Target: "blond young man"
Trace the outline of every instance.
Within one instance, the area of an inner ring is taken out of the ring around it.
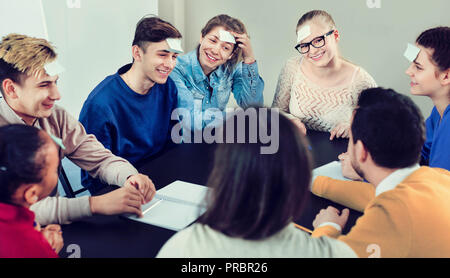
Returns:
[[[141,204],[150,201],[155,193],[155,188],[152,182],[147,176],[140,174],[128,161],[114,155],[108,150],[92,135],[87,134],[82,125],[62,108],[54,104],[61,97],[57,87],[58,74],[54,71],[57,55],[53,47],[48,41],[17,34],[11,34],[4,37],[0,44],[0,86],[2,97],[0,101],[0,126],[11,124],[21,124],[33,126],[43,129],[55,138],[59,138],[65,148],[59,147],[59,158],[67,157],[82,169],[87,170],[93,177],[98,177],[107,183],[121,186],[121,188],[104,195],[92,197],[87,196],[71,199],[60,197],[48,197],[34,204],[31,208],[35,213],[37,222],[43,225],[54,223],[67,223],[95,213],[104,214],[118,214],[126,212],[141,215]]]

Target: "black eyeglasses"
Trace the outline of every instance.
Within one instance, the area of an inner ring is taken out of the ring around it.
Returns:
[[[311,45],[316,48],[319,48],[324,46],[325,44],[325,38],[333,33],[336,30],[332,30],[330,31],[324,35],[314,38],[311,42],[298,44],[294,47],[300,54],[304,54],[308,53],[310,49],[310,45]]]

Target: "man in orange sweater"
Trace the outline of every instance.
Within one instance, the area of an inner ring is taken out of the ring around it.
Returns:
[[[362,91],[353,115],[348,150],[352,165],[356,172],[370,183],[351,181],[339,181],[326,177],[317,177],[314,181],[312,189],[314,194],[345,204],[349,204],[352,208],[364,211],[364,215],[359,218],[355,225],[347,235],[342,236],[341,231],[346,223],[349,211],[345,208],[341,213],[335,208],[329,207],[320,211],[313,223],[314,229],[313,236],[317,237],[325,235],[335,237],[349,245],[360,257],[450,257],[450,244],[448,232],[450,228],[450,172],[440,168],[419,167],[418,163],[424,139],[424,122],[418,108],[409,98],[390,89],[374,88]]]

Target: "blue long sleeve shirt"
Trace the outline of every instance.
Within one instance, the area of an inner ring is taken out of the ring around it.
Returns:
[[[229,100],[232,91],[236,100],[240,107],[245,108],[252,105],[263,105],[263,97],[264,83],[263,79],[259,76],[257,63],[247,64],[241,62],[230,72],[223,64],[210,74],[208,78],[204,73],[198,60],[197,50],[195,50],[177,58],[177,64],[170,76],[174,81],[178,89],[178,107],[186,109],[189,111],[191,118],[191,129],[199,129],[204,128],[213,121],[204,114],[210,111],[224,111]],[[194,121],[194,115],[201,115],[202,121]],[[194,126],[195,122],[199,123]]]
[[[135,92],[128,86],[120,76],[131,68],[131,63],[118,70],[116,74],[106,77],[89,95],[82,108],[79,119],[88,133],[94,134],[101,143],[114,154],[124,158],[134,165],[147,158],[159,152],[167,144],[171,142],[171,128],[177,123],[171,120],[171,113],[177,106],[177,88],[169,76],[165,84],[155,84],[145,96]],[[82,185],[89,188],[94,192],[104,186],[99,180],[95,180],[82,170]]]
[[[443,114],[442,119],[435,106],[430,115],[426,121],[426,141],[421,152],[422,156],[422,160],[431,167],[436,167],[445,169],[450,170],[450,105],[448,105]]]

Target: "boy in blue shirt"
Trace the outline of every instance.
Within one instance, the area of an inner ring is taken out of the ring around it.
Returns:
[[[411,77],[411,94],[416,95],[428,96],[433,102],[434,106],[431,114],[426,121],[426,140],[422,150],[422,155],[421,164],[450,170],[450,27],[438,27],[424,31],[417,39],[416,44],[419,52],[405,73]]]
[[[421,152],[421,165],[446,169],[450,171],[450,27],[437,27],[425,31],[417,38],[415,51],[412,57],[404,55],[413,62],[405,72],[411,79],[410,88],[410,93],[414,95],[428,96],[433,102],[434,106],[430,116],[426,119],[426,139]],[[345,177],[355,180],[362,180],[351,166],[348,154],[344,153],[339,156],[342,164],[342,172]]]
[[[101,143],[113,153],[126,159],[134,165],[147,158],[159,152],[170,141],[171,129],[175,123],[171,119],[172,112],[177,106],[177,88],[169,76],[175,66],[178,54],[182,52],[180,41],[181,35],[179,31],[169,23],[155,17],[145,17],[137,25],[135,36],[132,46],[133,63],[121,67],[116,74],[106,77],[90,94],[84,104],[80,114],[80,121],[84,126],[87,132],[94,134]],[[100,180],[91,178],[85,171],[82,171],[82,185],[88,187],[91,193],[95,193],[104,186]]]

